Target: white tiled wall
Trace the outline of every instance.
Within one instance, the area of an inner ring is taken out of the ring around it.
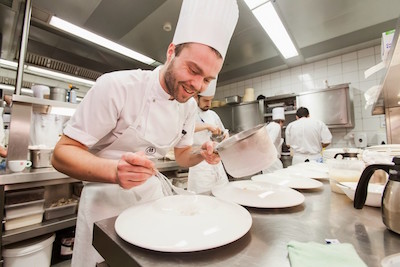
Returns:
[[[354,139],[350,137],[356,133],[363,132],[367,133],[368,141],[368,146],[378,144],[378,136],[386,132],[384,115],[371,115],[371,106],[365,108],[366,104],[364,92],[371,87],[380,83],[383,75],[383,71],[378,72],[365,79],[364,74],[365,70],[375,65],[381,61],[380,52],[380,46],[376,46],[354,52],[295,67],[285,70],[249,79],[218,87],[216,93],[215,100],[224,100],[226,96],[239,95],[243,96],[245,88],[253,87],[256,97],[261,94],[267,97],[291,93],[296,93],[326,88],[326,81],[330,86],[345,83],[350,83],[350,92],[353,96],[355,124],[355,128],[331,129],[333,137],[332,143],[330,147],[355,147]]]

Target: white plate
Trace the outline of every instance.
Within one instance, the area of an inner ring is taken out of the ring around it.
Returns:
[[[288,174],[286,175],[274,173],[265,173],[267,174],[263,174],[257,175],[252,177],[251,180],[261,182],[267,182],[278,185],[285,186],[295,189],[313,189],[322,187],[323,185],[321,182],[313,179],[293,174]]]
[[[328,172],[324,169],[319,170],[307,167],[294,165],[295,166],[290,166],[290,167],[275,171],[274,173],[285,174],[293,174],[310,178],[324,180],[328,180],[329,178],[329,172]]]
[[[400,253],[396,253],[388,256],[384,258],[381,262],[382,267],[399,267],[400,265]]]
[[[244,206],[262,208],[283,208],[295,206],[302,204],[304,201],[304,195],[293,189],[283,186],[281,186],[265,182],[259,182],[248,180],[243,180],[241,181],[236,181],[220,186],[214,187],[212,190],[213,195],[224,200],[234,202]]]
[[[252,218],[248,211],[242,207],[236,204],[222,201],[212,196],[196,195],[174,195],[129,208],[121,213],[118,217],[115,224],[115,229],[118,235],[127,242],[140,247],[157,251],[168,252],[188,252],[209,249],[221,246],[232,242],[238,239],[247,233],[252,224]]]

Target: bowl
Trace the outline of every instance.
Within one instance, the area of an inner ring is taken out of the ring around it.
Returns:
[[[378,184],[373,184],[369,183],[368,186],[367,198],[365,204],[365,205],[373,207],[381,207],[381,202],[382,196],[385,186],[386,185]],[[342,182],[335,184],[342,189],[345,194],[353,201],[354,201],[355,189],[356,191],[357,186],[357,182]]]

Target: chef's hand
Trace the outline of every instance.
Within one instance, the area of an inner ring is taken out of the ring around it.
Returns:
[[[220,135],[222,132],[220,128],[214,125],[210,124],[209,125],[208,123],[207,128],[213,135]]]
[[[202,149],[200,153],[206,162],[213,165],[219,163],[221,159],[220,158],[218,154],[219,153],[214,153],[214,147],[216,144],[216,143],[211,141],[207,141],[201,146],[201,150]]]
[[[117,165],[117,174],[116,181],[122,188],[127,189],[143,184],[146,180],[155,174],[155,163],[148,159],[144,152],[139,152],[135,153],[129,152],[124,154],[123,154]]]

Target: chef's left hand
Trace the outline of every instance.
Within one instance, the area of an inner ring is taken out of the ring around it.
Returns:
[[[214,153],[214,148],[216,144],[216,143],[211,141],[207,141],[201,146],[201,150],[202,149],[200,153],[206,162],[213,165],[219,163],[221,159],[220,158],[218,154],[219,153]]]

